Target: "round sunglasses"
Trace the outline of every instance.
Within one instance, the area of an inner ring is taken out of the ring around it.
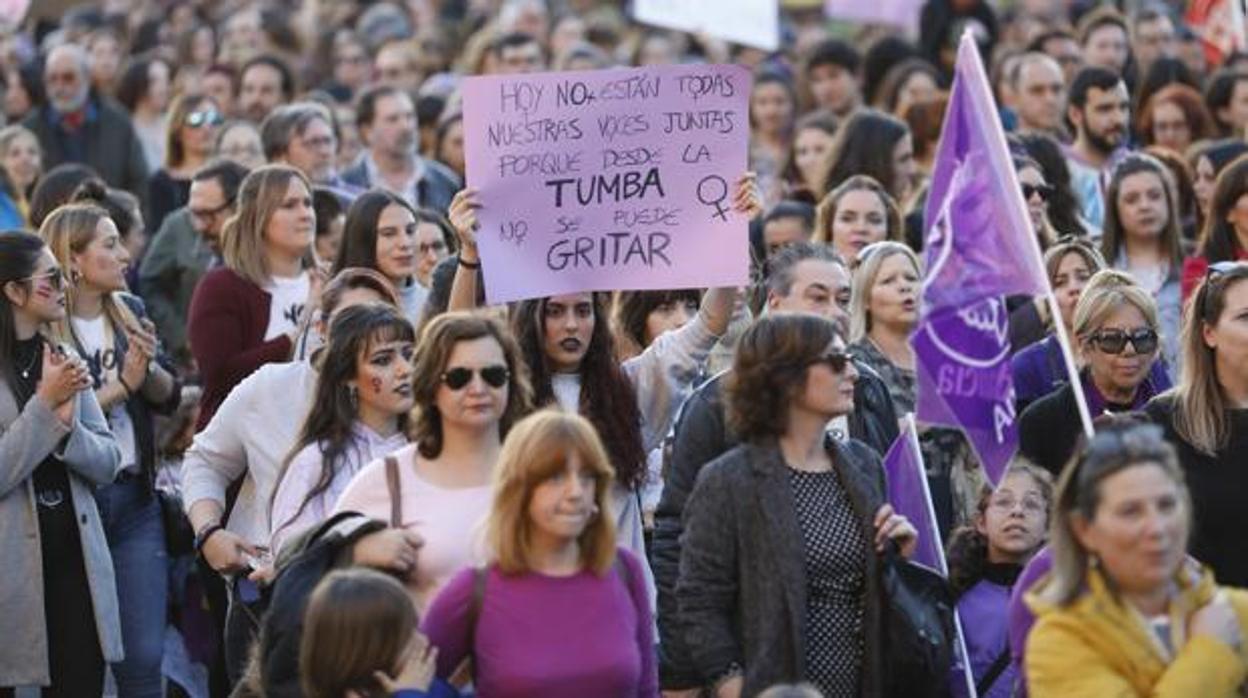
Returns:
[[[476,369],[465,367],[457,367],[449,369],[441,375],[443,383],[452,390],[460,390],[467,386],[471,381],[475,373],[479,373],[483,381],[492,388],[501,388],[507,383],[510,373],[506,366],[500,365],[491,365]]]

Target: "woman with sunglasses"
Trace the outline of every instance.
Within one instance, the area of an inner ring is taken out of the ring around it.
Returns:
[[[860,441],[825,438],[826,423],[853,410],[853,389],[858,373],[833,322],[810,314],[781,314],[763,317],[743,333],[727,383],[727,414],[743,443],[705,467],[687,503],[676,593],[685,637],[698,673],[722,696],[752,696],[774,683],[809,681],[830,696],[882,695],[885,680],[880,556],[891,541],[908,557],[918,540],[913,526],[888,505],[879,455]]]
[[[917,323],[921,270],[917,255],[902,242],[884,241],[865,248],[859,256],[860,264],[854,272],[850,313],[850,350],[855,358],[880,375],[888,386],[896,414],[903,415],[914,412],[917,399],[915,357],[909,339]],[[983,469],[969,443],[959,430],[923,427],[920,440],[942,540],[956,527],[971,524],[985,479]]]
[[[1032,344],[1019,349],[1011,359],[1016,407],[1020,414],[1029,404],[1053,391],[1065,382],[1066,370],[1059,340],[1053,327],[1054,320],[1046,303],[1037,305],[1038,316],[1046,328],[1046,337]],[[1067,337],[1073,336],[1072,324],[1075,307],[1090,278],[1106,266],[1097,248],[1083,237],[1067,236],[1057,241],[1044,253],[1044,263],[1049,281],[1057,300],[1063,326]]]
[[[465,313],[447,313],[436,318],[423,330],[413,369],[415,406],[412,444],[366,466],[350,482],[335,506],[335,511],[355,511],[389,522],[419,537],[419,552],[413,556],[404,576],[418,609],[423,611],[455,572],[481,560],[481,552],[475,545],[474,530],[489,512],[492,479],[503,439],[512,425],[530,410],[531,399],[526,370],[517,345],[500,322],[484,316]]]
[[[1049,202],[1056,190],[1046,183],[1041,166],[1030,158],[1022,155],[1014,155],[1013,162],[1027,208],[1033,232],[1042,251],[1047,250],[1055,241],[1056,235],[1048,218]],[[1007,297],[1007,307],[1009,311],[1009,334],[1011,349],[1016,352],[1044,338],[1046,332],[1047,306],[1043,297],[1035,298],[1026,294]]]
[[[1158,377],[1151,372],[1160,348],[1158,310],[1153,298],[1127,274],[1113,270],[1102,270],[1089,281],[1074,310],[1072,341],[1076,342],[1084,367],[1080,376],[1080,386],[1092,419],[1107,413],[1121,413],[1139,410],[1153,397],[1170,388],[1170,379],[1163,373]],[[1020,453],[1057,476],[1074,453],[1081,430],[1074,386],[1069,383],[1033,403],[1019,417]]]
[[[1240,157],[1226,166],[1217,177],[1209,203],[1209,212],[1200,236],[1199,246],[1196,254],[1186,259],[1183,266],[1182,281],[1183,299],[1188,299],[1197,285],[1201,282],[1210,264],[1225,261],[1248,261],[1248,158]]]
[[[168,214],[187,204],[192,177],[212,156],[215,147],[217,130],[224,120],[216,104],[211,98],[201,94],[184,94],[175,98],[170,107],[170,116],[166,130],[165,161],[162,168],[156,171],[148,180],[148,228],[157,231]]]
[[[65,293],[67,316],[50,324],[51,336],[74,349],[89,365],[97,400],[122,451],[122,469],[115,482],[96,491],[117,580],[125,660],[111,667],[121,693],[128,696],[160,696],[162,688],[161,668],[166,622],[168,559],[161,507],[154,488],[156,460],[155,416],[171,414],[178,406],[181,390],[140,300],[126,293],[125,273],[131,259],[115,224],[105,209],[93,204],[71,203],[55,209],[42,224],[40,234],[71,279]]]
[[[1248,471],[1244,467],[1248,453],[1248,263],[1223,261],[1213,264],[1196,290],[1186,316],[1182,342],[1185,360],[1176,389],[1151,401],[1145,408],[1146,413],[1165,428],[1167,439],[1176,446],[1190,489],[1195,519],[1190,552],[1213,569],[1221,581],[1236,586],[1248,586],[1248,558],[1244,552],[1243,534],[1248,528]]]
[[[1179,340],[1181,305],[1180,279],[1183,255],[1177,196],[1171,175],[1161,162],[1147,154],[1135,153],[1124,158],[1116,167],[1106,191],[1105,215],[1100,252],[1110,267],[1127,272],[1156,302],[1162,346],[1162,355],[1170,371],[1179,368]]]
[[[121,660],[123,652],[112,561],[94,494],[95,488],[111,483],[121,467],[121,453],[93,393],[91,374],[85,362],[72,353],[68,355],[39,332],[47,323],[64,320],[66,313],[64,272],[41,239],[25,232],[0,232],[0,425],[0,563],[6,572],[0,578],[0,613],[7,638],[0,646],[0,696],[13,697],[13,687],[39,685],[47,696],[95,696],[103,693],[105,662]]]
[[[277,481],[270,515],[272,534],[270,549],[276,556],[286,541],[325,520],[351,478],[365,465],[407,444],[408,413],[413,406],[411,374],[415,334],[410,322],[392,308],[379,304],[367,304],[342,310],[329,331],[328,344],[318,360],[320,366],[312,407]]]
[[[1051,537],[1053,569],[1025,599],[1038,618],[1026,642],[1024,664],[1032,698],[1066,698],[1070,696],[1226,697],[1242,695],[1248,664],[1244,635],[1248,622],[1248,593],[1219,585],[1218,573],[1185,556],[1193,514],[1201,509],[1191,501],[1174,450],[1154,425],[1133,425],[1100,430],[1059,484]]]

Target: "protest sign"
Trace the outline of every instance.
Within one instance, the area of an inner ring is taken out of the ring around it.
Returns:
[[[825,14],[830,18],[843,21],[892,25],[903,29],[912,34],[917,33],[923,0],[874,0],[867,2],[860,0],[825,0],[824,6]]]
[[[687,32],[704,32],[713,37],[770,51],[779,48],[779,6],[776,0],[633,0],[633,16],[639,22]]]
[[[666,66],[647,68],[469,78],[463,88],[467,184],[479,191],[478,242],[484,267],[486,296],[490,303],[593,290],[665,289],[739,285],[748,279],[748,231],[746,218],[731,208],[734,185],[747,168],[749,72],[738,66]]]

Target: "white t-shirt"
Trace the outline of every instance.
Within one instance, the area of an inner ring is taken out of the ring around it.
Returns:
[[[71,316],[71,323],[74,333],[81,345],[84,358],[91,372],[95,390],[108,381],[117,381],[121,368],[121,362],[115,350],[114,338],[107,323],[105,314],[89,320]],[[137,449],[133,423],[123,400],[108,409],[105,415],[121,451],[123,468],[135,471],[138,467]],[[138,390],[139,386],[131,385],[131,389]]]
[[[298,328],[299,321],[306,303],[310,286],[310,276],[306,270],[295,277],[272,277],[264,289],[271,296],[271,302],[268,325],[264,338],[267,341]]]

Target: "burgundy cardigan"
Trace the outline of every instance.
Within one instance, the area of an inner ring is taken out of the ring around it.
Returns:
[[[203,430],[231,390],[255,370],[264,364],[288,361],[292,350],[291,340],[284,334],[265,342],[264,335],[268,327],[271,302],[270,294],[227,267],[218,267],[205,274],[196,286],[190,305],[188,323],[188,337],[192,354],[197,364],[203,388],[196,430]]]

